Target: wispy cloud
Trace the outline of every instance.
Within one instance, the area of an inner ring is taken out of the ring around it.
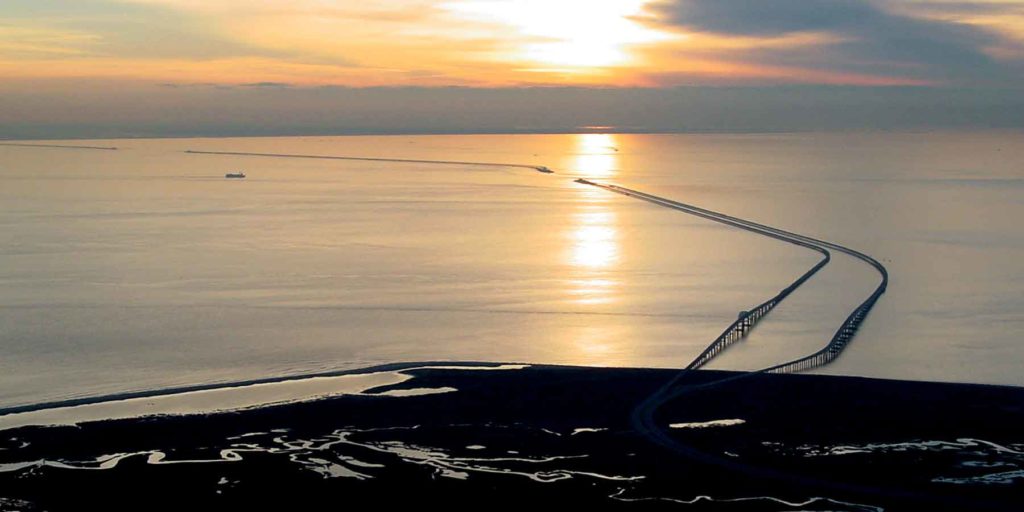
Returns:
[[[942,84],[1006,84],[1020,79],[1015,60],[995,57],[990,49],[1008,44],[997,32],[975,25],[953,20],[911,15],[910,6],[900,11],[889,11],[884,4],[863,0],[663,0],[650,6],[654,23],[672,26],[682,31],[726,37],[771,40],[799,34],[819,34],[823,39],[813,44],[782,48],[753,46],[744,50],[722,53],[717,56],[725,60],[819,72],[874,76]],[[987,5],[979,8],[991,11],[999,6]],[[960,5],[955,8],[966,10],[970,6]]]
[[[149,58],[153,59],[182,58],[205,60],[229,57],[261,55],[268,56],[276,53],[231,38],[222,31],[217,23],[168,6],[127,3],[110,0],[6,0],[0,7],[0,23],[60,36],[65,53],[72,53],[84,58]]]

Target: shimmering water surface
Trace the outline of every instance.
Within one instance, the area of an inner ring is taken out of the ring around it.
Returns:
[[[1024,323],[1024,149],[1020,133],[950,134],[405,136],[88,141],[74,144],[120,147],[118,151],[0,146],[0,406],[136,390],[251,379],[401,361],[468,360],[586,365],[675,367],[684,365],[732,321],[737,313],[770,297],[818,260],[813,252],[574,182],[578,176],[615,183],[848,245],[882,260],[893,277],[887,292],[843,357],[821,372],[907,379],[1023,384],[1020,333]],[[852,308],[874,288],[877,275],[857,261],[837,254],[835,261],[768,316],[749,338],[714,361],[717,368],[758,369],[822,347]],[[514,168],[187,154],[186,149],[520,163],[549,166],[555,175]],[[242,170],[246,180],[224,180],[224,173]]]

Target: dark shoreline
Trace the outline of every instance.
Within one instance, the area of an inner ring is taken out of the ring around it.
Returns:
[[[683,423],[692,428],[668,428],[669,434],[700,456],[674,455],[632,431],[628,419],[635,405],[676,374],[676,370],[532,366],[521,370],[483,371],[420,368],[428,363],[402,363],[339,373],[405,370],[414,379],[368,391],[451,387],[455,392],[410,397],[355,395],[202,416],[170,416],[88,423],[75,427],[25,427],[0,433],[0,511],[201,507],[303,508],[331,502],[461,506],[565,503],[613,508],[716,510],[1024,510],[1024,387],[898,381],[850,377],[756,374],[673,399],[655,414],[660,425]],[[733,372],[699,371],[684,375],[684,384],[699,385],[737,375]],[[700,422],[735,419],[743,422],[705,425]]]
[[[422,367],[443,366],[452,366],[486,368],[495,368],[504,365],[526,365],[533,368],[558,369],[586,369],[614,371],[639,371],[666,372],[666,381],[682,370],[667,368],[597,367],[585,367],[569,365],[503,362],[467,361],[445,361],[399,362],[318,372],[222,382],[113,393],[107,394],[0,407],[0,416],[51,409],[70,407],[139,398],[158,397],[193,392],[229,388],[239,388],[253,385],[295,381],[314,378],[399,371]],[[1001,384],[969,383],[919,380],[904,380],[854,376],[816,375],[804,374],[803,377],[815,377],[873,381],[881,383],[904,384],[932,384],[940,386],[955,386],[969,388],[998,388],[1017,389],[1024,393],[1024,386],[1012,386]],[[700,370],[701,372],[718,375],[722,379],[737,376],[746,375],[750,372],[723,370]]]

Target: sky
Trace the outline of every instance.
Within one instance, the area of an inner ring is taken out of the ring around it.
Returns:
[[[858,129],[1024,127],[1024,0],[396,0],[365,2],[346,0],[3,0],[0,4],[0,138],[274,134],[571,131],[606,125],[612,131],[772,131]]]

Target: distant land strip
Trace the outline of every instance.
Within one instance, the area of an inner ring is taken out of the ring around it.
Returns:
[[[499,167],[522,168],[529,169],[544,173],[554,173],[548,167],[532,165],[485,162],[453,161],[413,159],[385,158],[344,156],[317,155],[285,154],[243,152],[187,150],[184,153],[196,154],[219,155],[246,156],[285,158],[325,159],[334,160],[362,161],[429,164],[448,165],[457,165]]]
[[[0,142],[0,146],[34,147],[39,148],[50,148],[73,149],[105,150],[110,151],[115,151],[119,149],[118,147],[91,146],[77,145],[42,144],[16,143],[12,143]]]

